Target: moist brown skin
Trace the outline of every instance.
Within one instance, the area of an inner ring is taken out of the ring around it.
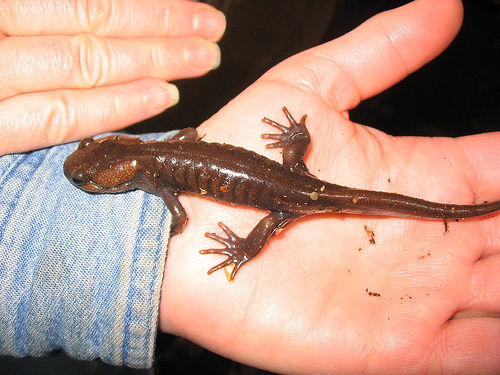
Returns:
[[[223,237],[207,232],[208,237],[226,246],[222,249],[201,250],[201,254],[224,254],[229,258],[207,271],[211,273],[230,264],[234,265],[230,278],[232,280],[242,265],[256,256],[275,232],[300,217],[319,212],[349,213],[447,220],[481,216],[500,210],[500,201],[475,205],[440,204],[398,194],[350,188],[322,181],[310,174],[303,160],[310,143],[310,136],[305,125],[306,114],[297,123],[286,108],[282,108],[290,124],[288,128],[264,117],[264,122],[280,130],[282,134],[262,134],[263,138],[274,140],[267,148],[283,148],[283,165],[249,150],[225,144],[202,142],[194,128],[185,128],[170,140],[145,142],[133,137],[114,135],[95,140],[88,138],[81,141],[77,150],[67,157],[64,166],[64,174],[74,185],[88,192],[101,193],[118,193],[138,189],[161,196],[173,216],[171,232],[176,234],[181,232],[187,220],[186,214],[177,197],[178,192],[187,192],[233,204],[253,207],[270,211],[254,228],[246,238],[237,237],[223,222],[218,224],[228,237]]]

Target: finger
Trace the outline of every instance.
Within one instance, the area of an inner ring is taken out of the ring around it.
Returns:
[[[151,0],[147,2],[140,0],[130,0],[112,1],[106,0],[84,1],[61,1],[51,0],[43,1],[21,0],[4,0],[0,2],[1,32],[8,35],[73,35],[81,33],[91,33],[96,35],[112,37],[176,36],[188,36],[195,35],[214,41],[218,40],[223,34],[225,27],[225,18],[223,14],[207,4],[188,1],[177,1]]]
[[[479,201],[489,200],[491,201],[500,199],[500,168],[497,167],[500,165],[500,154],[499,150],[500,140],[500,132],[495,133],[479,134],[457,138],[457,142],[459,143],[469,162],[476,174],[475,177],[478,182],[477,195]]]
[[[500,200],[500,171],[498,167],[500,164],[500,153],[497,151],[500,143],[500,132],[494,133],[480,134],[456,138],[465,156],[466,163],[470,166],[470,170],[474,171],[469,181],[469,186],[474,189],[476,203],[481,203],[485,201],[493,201]],[[481,231],[484,237],[486,245],[484,247],[483,256],[500,253],[500,214],[491,214],[491,220],[485,220],[481,221]]]
[[[118,85],[84,90],[60,90],[48,92],[26,94],[7,99],[0,103],[0,126],[2,133],[0,140],[0,154],[25,151],[79,139],[107,131],[115,130],[150,117],[161,112],[178,101],[178,90],[172,85],[155,79],[146,79]]]
[[[458,31],[462,20],[462,6],[459,0],[422,0],[409,3],[401,7],[376,15],[349,33],[332,41],[294,56],[264,75],[264,79],[287,81],[300,88],[318,93],[328,102],[340,111],[345,111],[353,108],[362,100],[377,94],[393,85],[435,57],[447,47]]]
[[[430,368],[428,372],[433,373],[456,374],[472,373],[483,374],[497,374],[500,368],[500,319],[496,318],[486,318],[470,317],[468,318],[454,319],[448,322],[442,331],[439,337],[430,362]]]
[[[465,314],[480,314],[500,317],[500,273],[497,271],[500,270],[500,251],[497,254],[491,255],[481,259],[474,264],[473,273],[471,280],[471,299],[469,304],[457,314],[459,316]]]
[[[4,39],[0,44],[0,70],[4,77],[0,91],[0,99],[26,92],[45,91],[66,88],[87,88],[103,86],[149,77],[170,80],[199,76],[217,66],[220,60],[220,50],[216,44],[196,37],[166,39],[158,38],[112,39],[95,37],[89,34],[82,34],[72,37],[61,36],[53,37],[18,37]]]

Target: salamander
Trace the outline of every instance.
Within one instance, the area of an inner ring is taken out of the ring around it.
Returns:
[[[232,264],[231,281],[242,266],[259,254],[270,237],[298,218],[315,213],[347,213],[446,220],[451,219],[461,219],[489,214],[500,210],[500,201],[473,205],[441,204],[399,194],[346,187],[320,180],[309,172],[303,160],[311,140],[305,124],[306,114],[297,122],[284,106],[283,111],[290,125],[286,126],[265,117],[262,121],[279,130],[279,133],[266,133],[261,136],[272,141],[265,146],[271,148],[282,148],[283,162],[279,163],[249,150],[227,144],[202,142],[194,128],[183,129],[171,139],[164,141],[143,141],[138,138],[121,135],[112,135],[98,139],[86,138],[81,141],[76,151],[69,155],[64,164],[64,174],[72,184],[85,191],[95,193],[118,193],[138,189],[160,196],[173,215],[171,234],[182,232],[187,220],[186,213],[177,197],[178,193],[185,192],[232,204],[258,208],[269,212],[245,238],[241,238],[220,221],[219,225],[226,236],[209,233],[204,235],[222,244],[225,248],[200,250],[201,254],[214,254],[227,255],[226,259],[209,270],[208,274]]]

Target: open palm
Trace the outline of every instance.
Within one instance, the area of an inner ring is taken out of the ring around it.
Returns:
[[[500,236],[500,214],[445,224],[439,221],[369,216],[322,214],[300,219],[271,240],[260,255],[241,269],[234,282],[228,283],[222,270],[207,277],[206,270],[223,260],[219,255],[199,255],[198,250],[218,246],[203,233],[220,231],[215,224],[221,220],[241,236],[245,236],[265,213],[244,207],[233,207],[186,194],[180,198],[191,220],[183,233],[172,238],[166,267],[160,314],[160,329],[185,336],[226,356],[274,371],[292,373],[402,373],[483,371],[493,373],[500,369]],[[417,1],[377,16],[343,37],[295,56],[275,67],[198,129],[206,141],[225,142],[251,149],[276,160],[281,160],[279,151],[266,149],[260,134],[271,131],[261,120],[264,116],[285,123],[281,108],[284,104],[296,118],[308,113],[307,125],[312,137],[311,148],[305,159],[311,173],[326,181],[359,188],[395,192],[444,203],[472,204],[500,199],[499,132],[456,139],[403,137],[397,138],[349,121],[348,111],[363,99],[376,94],[400,80],[442,51],[457,32],[461,21],[461,3],[450,1]]]

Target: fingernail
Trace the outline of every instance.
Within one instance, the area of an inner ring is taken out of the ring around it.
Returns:
[[[162,110],[172,106],[178,103],[179,99],[179,93],[177,87],[174,85],[163,82],[157,83],[147,89],[144,94],[144,101],[151,109],[158,110],[158,109]]]
[[[215,69],[220,65],[220,50],[217,44],[215,43],[204,41],[206,40],[197,39],[186,45],[185,50],[185,59],[192,67],[203,71]]]
[[[200,33],[208,39],[215,41],[220,39],[225,30],[226,23],[226,19],[223,13],[213,9],[199,9],[195,14],[193,18],[193,28],[196,32]]]

